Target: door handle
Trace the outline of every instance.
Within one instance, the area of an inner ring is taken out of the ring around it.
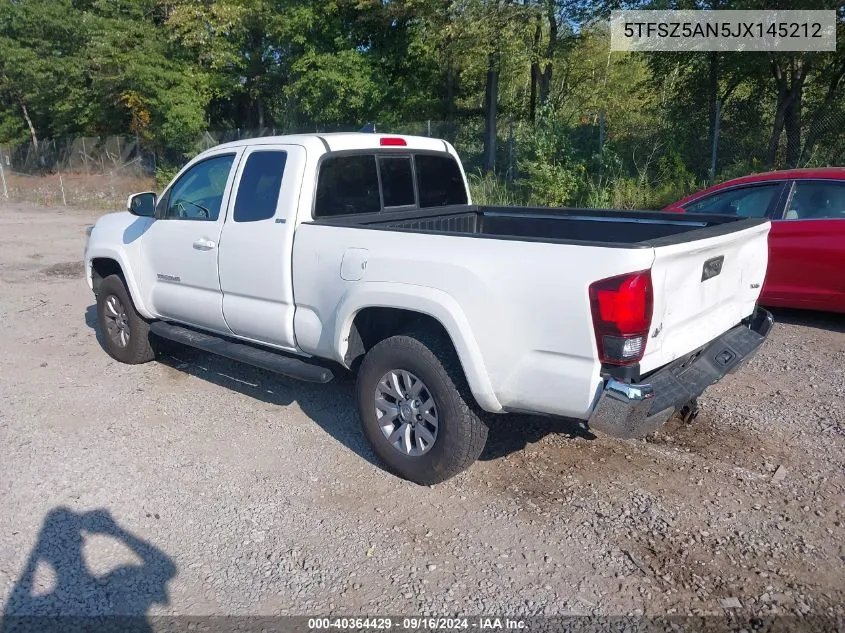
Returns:
[[[205,238],[200,238],[193,242],[193,248],[197,250],[210,250],[215,248],[217,244],[213,241]]]

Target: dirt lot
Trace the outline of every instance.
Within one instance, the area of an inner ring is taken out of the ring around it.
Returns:
[[[750,366],[710,389],[702,401],[703,413],[691,427],[674,422],[649,441],[621,441],[592,436],[563,421],[523,417],[501,418],[480,462],[458,478],[436,487],[417,487],[380,470],[357,427],[351,384],[305,385],[187,349],[145,366],[124,366],[112,361],[98,345],[93,300],[82,274],[83,231],[96,214],[71,209],[0,205],[0,403],[0,594],[6,613],[301,614],[734,614],[739,618],[777,614],[845,616],[845,317],[777,311],[778,327]]]

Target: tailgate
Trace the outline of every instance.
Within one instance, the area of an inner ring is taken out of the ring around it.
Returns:
[[[654,291],[653,318],[644,356],[639,369],[644,373],[654,370],[680,357],[692,352],[736,325],[753,312],[765,277],[768,258],[768,234],[771,224],[767,222],[714,237],[653,248],[655,256],[651,272]]]

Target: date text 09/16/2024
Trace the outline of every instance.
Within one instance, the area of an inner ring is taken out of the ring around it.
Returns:
[[[470,629],[489,630],[518,630],[525,629],[526,625],[523,620],[517,619],[494,617],[483,617],[463,618],[411,617],[395,618],[383,617],[327,618],[309,618],[308,623],[308,630],[327,630],[331,629],[346,630],[372,629],[379,630],[401,629],[406,630],[466,630]]]

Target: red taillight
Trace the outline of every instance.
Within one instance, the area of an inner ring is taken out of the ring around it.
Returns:
[[[598,351],[601,362],[616,365],[628,365],[638,362],[643,356],[652,318],[653,302],[651,272],[647,270],[604,279],[591,284],[589,291],[592,315]]]
[[[381,137],[380,140],[380,146],[407,146],[405,139],[397,137]]]

